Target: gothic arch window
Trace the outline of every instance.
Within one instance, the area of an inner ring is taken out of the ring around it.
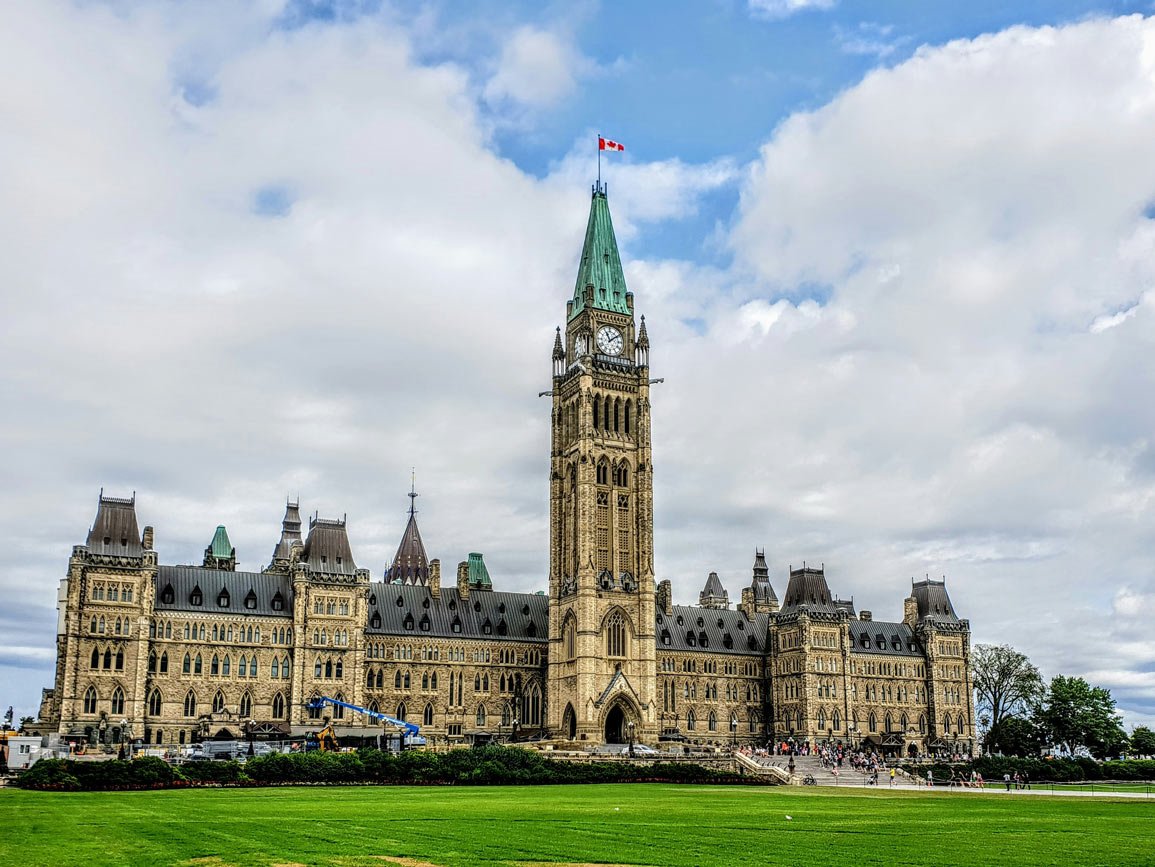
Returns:
[[[944,716],[943,725],[943,734],[949,734],[950,730],[951,722],[951,716],[949,713]]]
[[[147,666],[147,671],[150,673],[155,673],[157,669],[157,659],[155,651],[150,651],[149,654]]]
[[[402,702],[398,704],[396,712],[396,718],[404,722],[406,721],[407,709],[406,704]]]
[[[377,701],[373,700],[368,703],[366,709],[372,713],[379,713],[379,705]]]
[[[222,675],[226,677],[230,676],[231,661],[231,657],[227,654],[223,657],[222,670]]]
[[[609,482],[609,465],[607,460],[603,457],[597,464],[596,475],[596,482],[600,485],[607,485]]]
[[[402,684],[402,678],[401,671],[397,670],[395,673],[395,683],[394,685],[396,689],[400,689]]]
[[[83,712],[86,714],[95,714],[97,707],[97,693],[93,686],[89,686],[84,694],[83,703]]]
[[[239,707],[239,715],[244,718],[252,717],[252,697],[248,691],[245,691],[241,697]]]
[[[631,417],[632,401],[626,400],[624,408],[624,433],[628,435],[631,433]]]
[[[338,658],[335,664],[335,679],[343,679],[343,658]]]
[[[168,673],[168,658],[167,651],[163,651],[159,661],[159,671],[162,675]]]
[[[615,610],[606,621],[607,649],[608,656],[612,658],[621,658],[627,655],[627,632],[625,619],[620,610]]]
[[[907,731],[908,727],[908,719],[907,714],[903,713],[900,719],[900,730],[903,734]]]
[[[576,656],[576,621],[572,615],[567,617],[565,625],[563,627],[563,639],[565,660],[573,660]]]
[[[601,425],[600,423],[601,415],[601,396],[595,396],[593,404],[593,426],[595,430],[600,429]]]
[[[111,649],[106,649],[104,653],[103,660],[103,668],[107,670],[111,669],[112,665],[112,656]]]
[[[383,688],[384,681],[384,677],[383,670],[378,669],[376,673],[375,682],[375,687],[379,689]]]
[[[201,675],[203,671],[203,663],[201,654],[198,653],[195,658],[193,667],[194,669],[193,673],[196,675]]]
[[[272,704],[272,717],[275,719],[283,718],[285,714],[285,701],[282,693],[278,692],[274,696]]]
[[[875,714],[871,712],[868,718],[868,730],[871,732],[877,732],[877,722]]]
[[[103,635],[106,631],[106,623],[105,618],[101,615],[98,626],[98,632]]]
[[[212,713],[219,713],[223,711],[225,706],[225,699],[222,691],[218,690],[215,695],[212,704]]]
[[[327,679],[332,679],[333,675],[333,664],[332,659],[326,659],[324,666],[324,677]]]
[[[834,731],[839,731],[841,728],[841,718],[840,713],[836,708],[832,715],[832,727]]]
[[[271,660],[270,671],[270,675],[272,679],[280,679],[280,661],[276,656]]]
[[[708,716],[708,730],[712,732],[716,731],[717,727],[717,718],[715,712],[711,710]]]
[[[90,661],[90,669],[98,669],[100,665],[100,653],[98,649],[94,647],[91,654]]]
[[[819,730],[826,729],[826,714],[824,709],[819,709],[817,720],[817,726]]]
[[[195,692],[190,689],[185,698],[183,706],[183,712],[185,717],[196,717],[197,701]]]
[[[621,403],[620,399],[614,399],[613,418],[613,428],[614,432],[620,432]]]
[[[334,719],[343,719],[344,717],[345,708],[338,704],[333,706],[333,715]],[[338,702],[344,702],[345,700],[343,693],[338,692],[335,698]]]
[[[315,692],[307,704],[308,717],[311,719],[318,719],[321,715],[322,706],[318,704],[320,696]]]
[[[212,677],[220,674],[220,662],[218,654],[214,654],[211,659],[209,672]]]
[[[315,658],[314,671],[314,677],[318,678],[322,677],[323,664],[319,656]]]
[[[694,731],[696,726],[696,715],[693,709],[690,709],[687,714],[687,731]]]
[[[257,675],[257,655],[254,653],[250,659],[249,666],[249,676],[254,679]]]
[[[475,721],[478,728],[484,728],[487,724],[487,712],[484,704],[479,704],[476,713]]]
[[[436,672],[432,672],[430,679],[430,688],[435,691],[438,689],[438,677]]]
[[[889,733],[893,731],[893,724],[891,715],[888,712],[885,717],[884,723],[886,732]]]
[[[423,712],[423,724],[426,726],[432,726],[434,713],[432,704],[427,703]]]

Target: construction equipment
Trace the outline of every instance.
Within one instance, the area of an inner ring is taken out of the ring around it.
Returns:
[[[391,725],[401,729],[399,740],[402,747],[424,746],[427,740],[419,734],[420,729],[418,725],[395,718],[382,713],[326,696],[322,696],[311,701],[306,706],[311,709],[319,710],[328,705],[339,707],[363,714],[368,717],[387,725]],[[336,741],[331,723],[318,734],[318,738],[327,730],[334,745],[331,749],[336,749]]]
[[[337,752],[340,747],[333,728],[332,723],[328,723],[324,728],[317,732],[311,732],[306,735],[305,746],[305,751]]]

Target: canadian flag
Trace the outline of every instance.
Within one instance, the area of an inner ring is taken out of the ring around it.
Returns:
[[[603,138],[604,137],[599,137],[599,150],[606,150],[624,152],[625,148],[624,144]]]

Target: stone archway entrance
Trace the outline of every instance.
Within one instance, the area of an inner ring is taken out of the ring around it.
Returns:
[[[572,741],[576,738],[576,715],[571,704],[567,704],[563,716],[562,726],[567,738]]]
[[[626,717],[621,704],[616,704],[608,713],[605,720],[604,739],[606,743],[619,744],[626,742]]]

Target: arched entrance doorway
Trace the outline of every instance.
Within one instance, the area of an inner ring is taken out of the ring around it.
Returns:
[[[619,744],[626,742],[626,716],[620,704],[613,706],[606,717],[605,723],[604,738],[606,743]]]
[[[562,727],[566,737],[570,740],[576,739],[576,715],[571,704],[567,704],[563,716]]]

